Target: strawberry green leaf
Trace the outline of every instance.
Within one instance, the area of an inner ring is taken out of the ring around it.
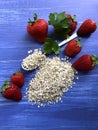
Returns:
[[[0,85],[0,93],[2,93],[2,87]]]
[[[34,23],[29,17],[28,22],[31,26],[33,23]]]
[[[77,40],[77,44],[79,47],[83,47],[82,46],[80,42],[80,39]]]
[[[60,48],[55,40],[51,39],[52,38],[47,38],[44,43],[44,53],[47,54],[55,53],[56,55],[60,53]]]
[[[57,43],[55,44],[54,42],[52,49],[52,50],[56,55],[60,53],[61,48],[59,47]]]
[[[34,13],[34,21],[38,20],[37,19],[37,15],[38,14]]]
[[[30,25],[31,25],[35,23],[37,20],[37,15],[38,14],[34,13],[33,19],[32,21],[29,17],[28,22]]]
[[[98,27],[98,24],[95,25]]]
[[[9,83],[6,79],[3,85],[0,89],[0,92],[3,93],[6,89],[10,87],[9,84]]]
[[[65,12],[58,13],[56,12],[54,13],[50,13],[49,18],[49,24],[54,26],[54,28],[62,29],[63,28],[67,28],[65,29],[69,28],[70,19],[67,17],[66,18]]]
[[[73,21],[77,23],[76,19],[76,15],[73,15],[72,18]]]
[[[94,66],[98,64],[98,57],[95,56],[97,55],[92,55],[91,57],[93,61],[93,64]]]
[[[47,54],[51,54],[52,52],[52,43],[51,45],[48,38],[44,43],[44,53]]]

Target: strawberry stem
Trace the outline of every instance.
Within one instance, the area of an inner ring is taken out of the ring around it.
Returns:
[[[5,80],[3,86],[1,88],[0,92],[3,93],[6,89],[10,87],[9,84],[8,80]]]
[[[72,18],[73,21],[76,22],[77,22],[76,19],[76,15],[73,15]]]
[[[98,63],[98,57],[95,56],[97,55],[93,55],[91,56],[93,61],[93,66],[97,65]]]
[[[82,46],[80,42],[82,40],[78,39],[77,41],[77,45],[80,47],[82,47]]]
[[[37,21],[37,14],[35,12],[33,18],[35,20],[32,21],[29,17],[28,22],[30,25],[31,25]]]
[[[33,22],[29,17],[28,22],[31,26],[33,23]]]
[[[34,13],[34,22],[37,21],[37,15],[38,14]]]
[[[98,27],[98,24],[95,25]]]

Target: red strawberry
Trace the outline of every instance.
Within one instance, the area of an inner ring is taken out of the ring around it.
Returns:
[[[18,87],[22,87],[24,84],[24,77],[23,73],[19,71],[20,72],[17,72],[13,74],[12,74],[11,78],[12,82],[18,86]]]
[[[5,81],[4,85],[1,87],[1,92],[3,96],[4,97],[8,99],[14,100],[17,101],[21,100],[22,96],[22,94],[20,90],[17,86],[18,85],[16,85],[11,82]]]
[[[49,18],[49,24],[53,26],[55,31],[59,36],[63,38],[67,38],[67,36],[72,34],[75,29],[76,29],[77,23],[74,19],[73,16],[69,15],[71,14],[67,14],[64,12],[58,13],[54,12],[56,13],[50,13]]]
[[[91,19],[88,19],[84,21],[81,25],[77,32],[78,36],[88,36],[96,30],[97,26],[96,22],[95,21]]]
[[[71,20],[73,20],[72,16],[69,14],[65,14],[65,16]]]
[[[88,71],[93,70],[96,64],[98,64],[98,58],[94,55],[84,54],[86,55],[83,55],[72,64],[73,68],[75,68],[77,70],[84,71]]]
[[[34,21],[31,21],[30,18],[27,26],[27,32],[34,38],[39,42],[42,43],[40,42],[44,42],[47,36],[48,30],[48,23],[43,19],[37,19],[37,15],[35,13],[34,16]]]
[[[80,51],[81,51],[82,47],[79,40],[73,40],[69,42],[65,48],[65,52],[67,56],[72,57],[76,56]]]
[[[76,15],[72,16],[70,14],[66,14],[66,15],[70,20],[70,25],[69,23],[70,32],[69,30],[68,35],[72,35],[72,34],[75,30],[77,26],[77,21],[75,19]]]

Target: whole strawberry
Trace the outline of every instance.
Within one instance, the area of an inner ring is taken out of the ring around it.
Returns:
[[[5,81],[4,85],[1,87],[1,90],[2,96],[8,99],[10,99],[16,101],[20,101],[22,97],[22,94],[20,90],[17,85],[12,83],[12,82]]]
[[[96,64],[98,64],[98,58],[94,55],[85,54],[83,55],[75,61],[72,65],[74,69],[81,71],[89,71],[93,70]]]
[[[81,25],[77,32],[78,36],[88,36],[92,33],[95,32],[95,31],[97,27],[97,25],[95,21],[91,19],[88,19],[84,21]]]
[[[72,57],[76,56],[76,55],[81,51],[82,47],[79,40],[73,40],[69,42],[66,46],[64,50],[67,56]]]
[[[24,84],[24,74],[21,72],[19,71],[11,75],[11,81],[19,87],[22,87]]]
[[[67,38],[67,36],[72,34],[76,28],[77,24],[77,23],[74,19],[70,14],[67,14],[64,12],[59,13],[55,12],[56,13],[50,13],[49,18],[49,24],[53,26],[55,31],[59,36],[63,38]]]
[[[71,16],[70,14],[66,14],[66,18],[67,16],[70,20],[69,26],[69,30],[68,35],[72,35],[72,34],[75,30],[77,26],[77,21],[75,20],[76,16],[77,15]]]
[[[47,37],[48,29],[48,22],[47,24],[46,20],[42,19],[37,19],[37,14],[34,14],[34,21],[31,21],[30,18],[27,26],[27,30],[28,34],[29,34],[39,42],[42,43],[40,42],[44,42]]]

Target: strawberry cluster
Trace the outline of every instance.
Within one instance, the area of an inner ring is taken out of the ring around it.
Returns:
[[[11,75],[11,81],[10,82],[6,80],[2,87],[1,88],[1,92],[2,96],[8,99],[10,99],[16,101],[20,101],[22,98],[22,94],[20,89],[24,84],[24,77],[23,73],[19,71],[20,72],[17,72]]]
[[[58,54],[59,54],[60,50],[60,48],[57,43],[53,39],[49,38],[47,38],[48,30],[48,25],[52,25],[54,28],[54,32],[59,36],[65,39],[71,35],[76,30],[77,26],[77,21],[75,19],[76,15],[72,16],[71,15],[64,12],[59,13],[55,12],[56,13],[50,13],[49,16],[49,21],[47,22],[43,19],[37,19],[37,15],[35,13],[34,16],[34,21],[29,20],[27,27],[27,32],[34,38],[39,42],[44,42],[44,53],[47,54],[53,53]],[[85,54],[75,61],[72,66],[77,70],[88,71],[94,69],[95,65],[98,64],[98,58],[94,55]],[[95,21],[91,19],[86,19],[81,25],[77,31],[77,35],[80,37],[86,37],[96,31],[97,25]],[[71,40],[67,45],[64,50],[66,55],[70,57],[73,57],[77,55],[82,49],[82,47],[79,40]]]
[[[72,64],[73,68],[79,71],[89,71],[93,70],[96,65],[97,63],[98,65],[98,59],[95,55],[85,54],[80,57]],[[85,37],[90,35],[91,33],[95,32],[95,31],[97,27],[97,25],[95,21],[91,19],[88,19],[84,21],[77,31],[77,35],[81,37]],[[76,55],[81,51],[82,47],[80,43],[78,42],[80,41],[73,40],[69,42],[65,48],[65,53],[70,57],[72,57]]]
[[[71,35],[75,30],[77,26],[77,21],[75,19],[75,15],[73,16],[69,15],[71,14],[67,14],[64,12],[58,13],[56,12],[54,13],[50,13],[49,15],[49,19],[48,23],[45,19],[39,19],[37,18],[37,14],[34,14],[34,18],[33,22],[31,19],[29,19],[27,27],[27,31],[29,35],[30,35],[39,42],[41,43],[45,41],[47,37],[48,33],[48,25],[52,25],[54,28],[56,34],[57,32],[58,36],[65,38],[67,38],[67,36]]]

